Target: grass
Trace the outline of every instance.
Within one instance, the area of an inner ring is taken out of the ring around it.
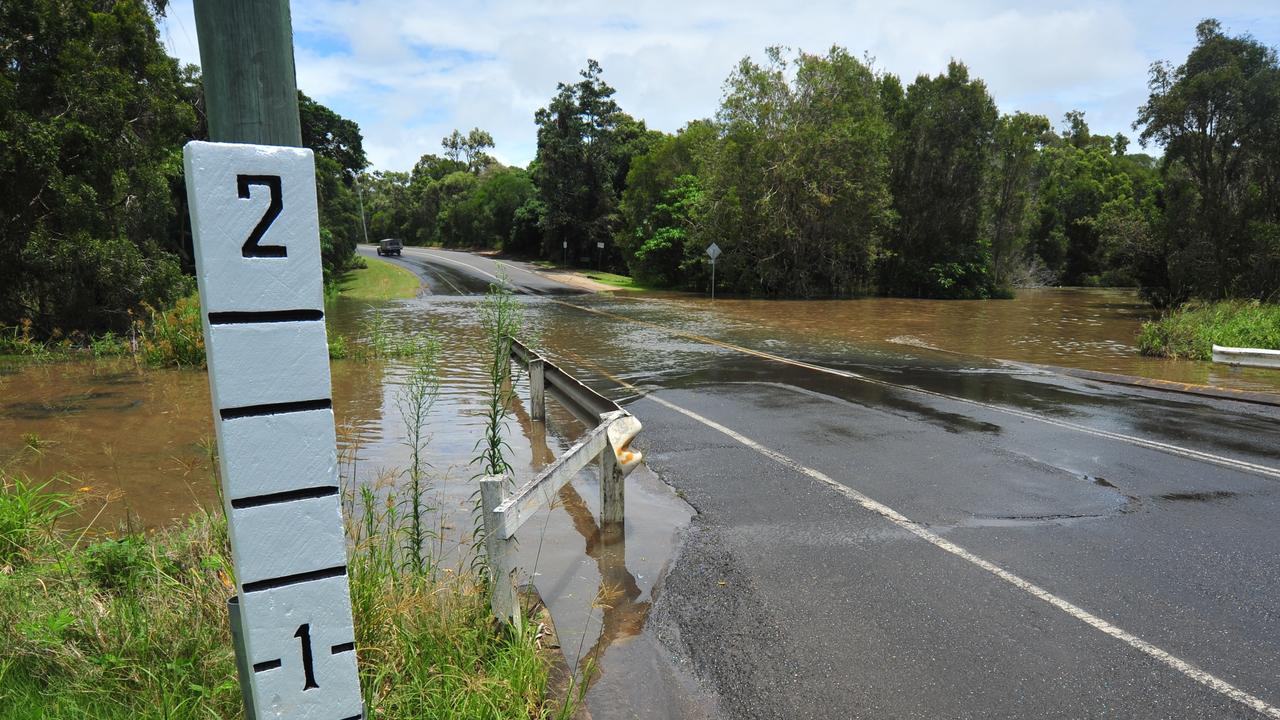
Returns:
[[[624,290],[635,291],[645,291],[656,290],[656,288],[640,282],[629,276],[600,271],[583,271],[583,275],[592,280]]]
[[[1189,304],[1157,320],[1144,323],[1139,334],[1138,344],[1140,352],[1145,355],[1208,361],[1212,359],[1212,345],[1272,349],[1280,349],[1280,305],[1260,303],[1256,301],[1223,301],[1206,304]]]
[[[635,291],[654,291],[664,289],[657,286],[647,284],[629,276],[597,270],[585,270],[563,266],[548,260],[533,260],[532,264],[549,270],[579,274],[589,279],[624,290]]]
[[[403,267],[380,259],[367,258],[367,267],[346,271],[337,281],[338,295],[354,300],[373,302],[415,297],[420,287],[420,281],[414,273]]]
[[[130,534],[85,545],[82,533],[64,526],[70,498],[7,475],[0,485],[0,529],[4,538],[0,577],[0,716],[7,720],[242,718],[225,603],[233,588],[225,519],[219,513],[199,512],[184,524],[151,534]],[[492,623],[485,586],[472,575],[431,566],[425,571],[403,561],[403,525],[392,510],[401,502],[392,494],[370,502],[357,522],[348,514],[351,592],[363,691],[373,717],[388,720],[429,717],[460,720],[568,718],[573,703],[548,696],[550,661],[537,645],[535,621],[516,629]]]

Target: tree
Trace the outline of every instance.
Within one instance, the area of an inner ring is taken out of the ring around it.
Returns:
[[[1029,220],[1035,192],[1034,183],[1034,171],[1039,150],[1045,143],[1051,131],[1050,123],[1046,117],[1018,112],[1000,117],[993,136],[992,165],[987,181],[987,216],[988,227],[985,232],[990,241],[992,277],[995,284],[1002,287],[1008,284],[1011,263],[1021,252],[1026,242]]]
[[[624,116],[613,97],[615,90],[603,81],[601,65],[589,59],[587,68],[581,71],[579,82],[569,85],[560,83],[550,103],[535,114],[538,131],[538,146],[533,175],[545,210],[542,221],[543,236],[542,253],[544,257],[561,257],[561,243],[568,243],[570,261],[592,255],[596,243],[610,240],[619,224],[617,212],[618,192],[615,181],[618,170],[616,148],[618,144],[617,129]]]
[[[358,124],[342,116],[299,91],[299,111],[303,145],[313,150],[316,156],[316,179],[323,268],[328,276],[347,269],[353,260],[356,246],[363,237],[357,193],[356,180],[368,165]]]
[[[464,135],[458,130],[453,130],[451,134],[442,139],[441,144],[445,151],[445,157],[455,162],[463,163],[470,172],[476,173],[493,161],[483,150],[494,147],[494,141],[491,134],[478,128],[473,128],[468,134]]]
[[[694,247],[697,236],[695,229],[702,219],[702,190],[700,178],[707,158],[714,150],[718,135],[716,127],[708,121],[693,121],[673,136],[662,136],[647,152],[632,159],[620,204],[623,226],[617,236],[615,244],[632,274],[653,285],[679,285],[688,269],[697,267],[702,255],[702,248]]]
[[[891,118],[894,124],[892,192],[899,221],[881,265],[882,290],[890,294],[935,297],[986,297],[992,286],[989,241],[982,235],[982,194],[988,170],[991,144],[998,117],[995,105],[982,80],[971,79],[965,64],[953,60],[944,75],[917,77],[901,99],[892,96],[888,102],[897,107]]]
[[[334,160],[342,170],[349,182],[369,165],[363,146],[363,138],[358,124],[342,116],[299,91],[299,113],[303,145],[318,154]]]
[[[721,137],[701,179],[705,217],[703,232],[724,248],[720,278],[733,290],[756,294],[823,295],[851,293],[870,287],[871,266],[891,221],[887,153],[891,131],[880,106],[878,81],[870,67],[835,46],[825,56],[798,53],[793,63],[785,59],[781,48],[770,48],[763,65],[744,58],[730,77],[717,119]],[[787,81],[794,66],[794,81]]]
[[[36,332],[46,336],[57,331],[119,329],[129,324],[128,312],[144,301],[161,306],[188,290],[170,235],[177,214],[170,190],[182,171],[180,146],[195,128],[196,118],[183,96],[183,78],[177,62],[165,54],[148,6],[137,0],[33,0],[0,3],[0,188],[0,324],[29,321]]]
[[[1190,224],[1186,227],[1163,226],[1179,257],[1191,266],[1177,275],[1194,279],[1184,293],[1210,298],[1240,296],[1273,297],[1280,281],[1280,250],[1275,242],[1280,233],[1280,71],[1276,52],[1247,35],[1228,37],[1217,20],[1201,21],[1196,30],[1197,43],[1182,66],[1160,61],[1151,65],[1149,83],[1150,95],[1134,125],[1143,144],[1154,141],[1165,148],[1166,188],[1192,210],[1176,213]],[[1154,292],[1175,300],[1181,293],[1168,286]],[[1159,277],[1143,278],[1144,284],[1161,281]]]

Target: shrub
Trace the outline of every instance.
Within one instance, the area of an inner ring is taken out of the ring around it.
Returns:
[[[203,367],[205,363],[205,350],[200,306],[197,296],[193,295],[179,299],[172,308],[162,311],[146,306],[150,322],[136,325],[141,341],[141,352],[148,363],[155,366],[192,367]]]
[[[1212,345],[1273,349],[1280,349],[1280,306],[1252,301],[1223,301],[1209,304],[1189,304],[1157,320],[1144,323],[1139,333],[1138,344],[1141,354],[1186,359],[1212,360]]]
[[[125,589],[132,586],[142,572],[149,559],[145,542],[136,536],[127,536],[119,539],[111,539],[92,544],[85,549],[85,566],[89,576],[98,585],[104,589],[113,590]]]

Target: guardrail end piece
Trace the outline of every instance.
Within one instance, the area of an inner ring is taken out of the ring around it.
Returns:
[[[611,421],[607,430],[609,445],[624,476],[628,475],[642,460],[642,454],[638,451],[631,449],[630,444],[642,429],[642,425],[638,419],[631,415],[625,413]]]

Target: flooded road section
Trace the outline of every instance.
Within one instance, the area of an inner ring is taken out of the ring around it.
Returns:
[[[762,409],[788,414],[810,396],[899,418],[959,437],[1012,438],[1020,431],[986,410],[972,411],[905,388],[1043,414],[1107,431],[1136,433],[1168,440],[1203,438],[1255,462],[1269,461],[1265,419],[1241,417],[1233,428],[1173,394],[1150,394],[1142,404],[1084,383],[983,359],[992,357],[1266,391],[1280,390],[1280,373],[1236,371],[1207,364],[1143,359],[1132,348],[1144,308],[1132,293],[1107,290],[1026,290],[1014,301],[958,302],[891,300],[805,301],[709,300],[687,296],[571,295],[540,281],[534,271],[512,266],[531,335],[550,359],[625,405],[640,397],[615,381],[715,398],[750,392]],[[209,461],[212,438],[207,380],[204,372],[141,369],[126,361],[0,367],[0,462],[39,481],[57,475],[84,499],[81,518],[101,529],[161,526],[218,501]],[[694,511],[644,465],[629,478],[624,538],[603,537],[597,525],[599,487],[592,468],[565,487],[551,510],[529,522],[519,537],[519,567],[547,600],[571,666],[593,657],[601,668],[587,700],[594,717],[698,718],[714,716],[714,706],[644,625],[678,542]],[[431,262],[408,251],[401,263],[420,273],[431,292],[422,297],[375,307],[340,300],[327,314],[336,332],[357,338],[375,312],[403,333],[433,328],[441,342],[442,388],[428,421],[429,502],[438,509],[436,559],[447,567],[466,562],[474,488],[471,460],[483,431],[486,372],[476,303],[499,264],[476,273],[450,252]],[[396,397],[407,369],[402,362],[332,362],[339,450],[355,483],[385,487],[400,482],[410,454]],[[515,390],[521,400],[506,422],[517,483],[532,478],[586,429],[554,401],[544,424],[529,419],[527,377],[517,372]],[[744,348],[859,375],[868,381],[835,383],[814,371],[744,353]],[[802,434],[867,441],[814,415]],[[1128,512],[1128,499],[1113,492],[1077,514]],[[1045,446],[1045,461],[1065,467],[1082,455]],[[664,431],[658,424],[640,435],[639,448],[661,454],[647,439]],[[948,516],[937,520],[968,528],[973,520]],[[1012,523],[1013,511],[988,518],[989,523]],[[699,455],[688,455],[672,467],[697,466]]]
[[[712,322],[739,342],[764,350],[791,349],[830,357],[875,351],[886,360],[930,350],[967,356],[969,361],[1008,360],[1128,375],[1241,390],[1280,392],[1280,371],[1251,368],[1234,368],[1214,363],[1146,357],[1137,353],[1137,335],[1143,322],[1156,314],[1132,289],[1042,288],[1019,290],[1015,300],[962,301],[885,298],[805,301],[799,300],[708,299],[684,295],[657,296],[645,302],[654,308],[637,310],[638,316],[685,329]]]
[[[93,524],[96,533],[143,530],[176,522],[201,507],[216,508],[218,495],[212,468],[213,435],[207,377],[203,371],[148,369],[123,361],[9,365],[0,371],[0,459],[12,470],[75,493],[80,500],[79,522]],[[640,634],[657,585],[693,510],[644,465],[627,478],[627,520],[622,537],[604,537],[598,527],[599,483],[593,464],[562,490],[551,509],[529,521],[518,537],[518,565],[525,581],[532,581],[546,600],[557,626],[559,643],[572,669],[593,657],[600,668],[605,651]],[[434,509],[432,556],[441,567],[460,568],[469,563],[476,470],[470,465],[485,426],[487,371],[476,294],[435,294],[376,307],[340,300],[327,311],[333,330],[350,338],[359,337],[376,312],[395,332],[410,333],[431,329],[440,340],[441,388],[427,421],[428,504]],[[400,485],[410,460],[406,425],[399,408],[399,390],[409,369],[403,361],[372,362],[343,360],[331,362],[339,452],[345,482],[381,488]],[[527,375],[517,370],[514,385],[516,397],[504,429],[517,485],[531,479],[581,436],[586,426],[551,398],[545,423],[529,418]],[[553,336],[578,345],[591,336],[564,307],[547,314],[548,300],[522,295],[531,336]],[[476,292],[479,282],[439,274],[427,280],[451,291]],[[567,319],[573,328],[556,328]]]

